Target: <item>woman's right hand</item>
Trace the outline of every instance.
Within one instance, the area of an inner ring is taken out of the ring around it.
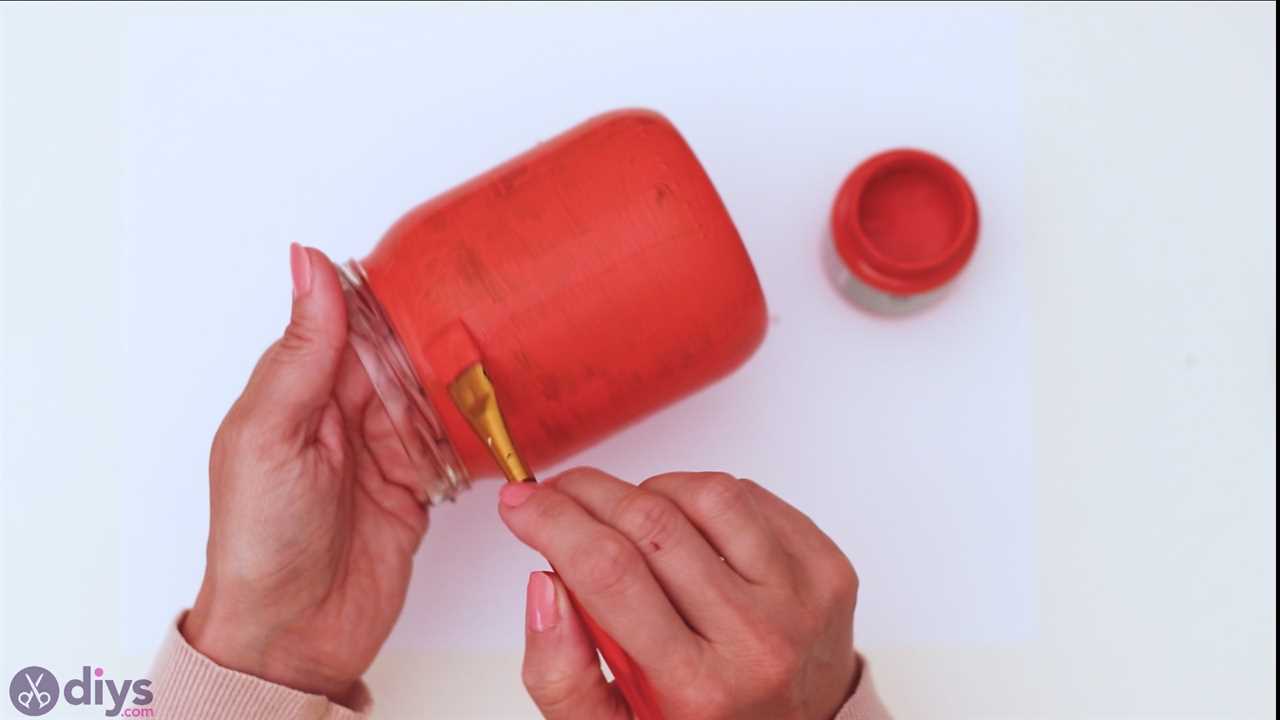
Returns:
[[[617,689],[605,681],[593,646],[566,593],[566,583],[582,607],[625,650],[646,675],[666,719],[757,718],[771,720],[831,720],[857,685],[860,664],[853,649],[852,626],[859,580],[842,551],[804,515],[757,484],[722,473],[671,473],[650,478],[637,487],[594,469],[576,469],[540,485],[508,485],[501,490],[500,514],[517,537],[543,554],[559,573],[532,573],[528,588],[524,682],[535,703],[549,720],[580,718],[626,719],[631,717]]]

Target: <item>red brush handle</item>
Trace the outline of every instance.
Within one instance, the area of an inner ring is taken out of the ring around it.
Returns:
[[[592,639],[612,672],[616,682],[632,712],[635,720],[664,720],[658,707],[657,697],[642,671],[627,654],[596,622],[581,606],[570,591],[569,597],[576,611],[584,622]]]

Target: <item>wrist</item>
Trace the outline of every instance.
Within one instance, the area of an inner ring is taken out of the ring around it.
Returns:
[[[235,603],[214,601],[207,588],[203,586],[194,605],[180,623],[179,632],[191,647],[220,666],[298,691],[325,696],[334,702],[348,706],[359,685],[359,678],[342,678],[326,672],[323,664],[309,661],[310,653],[305,646],[293,638],[304,638],[306,634],[281,624],[264,621],[262,604],[258,602],[243,604],[251,611],[237,612]]]
[[[841,664],[843,669],[832,676],[833,682],[830,687],[836,691],[823,695],[837,701],[813,707],[808,717],[820,718],[824,720],[834,720],[840,717],[840,713],[857,692],[862,679],[863,669],[863,661],[861,655],[854,651],[847,660]]]

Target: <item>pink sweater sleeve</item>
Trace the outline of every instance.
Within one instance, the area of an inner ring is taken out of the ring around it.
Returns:
[[[191,647],[178,630],[182,616],[170,627],[151,672],[155,714],[158,718],[180,718],[184,720],[221,720],[225,718],[251,718],[265,720],[357,720],[367,718],[372,705],[367,689],[362,685],[357,689],[355,707],[350,709],[333,703],[326,697],[302,692],[220,666]]]
[[[156,717],[190,720],[220,720],[224,718],[253,718],[262,720],[361,720],[368,717],[373,703],[365,687],[360,685],[354,707],[350,709],[333,703],[323,696],[308,694],[220,666],[191,647],[178,630],[181,616],[171,626],[151,672]],[[858,687],[834,720],[890,720],[890,715],[875,692],[865,661]]]
[[[873,683],[868,665],[864,659],[862,663],[862,668],[857,687],[852,695],[833,720],[891,720],[891,715],[877,694]]]

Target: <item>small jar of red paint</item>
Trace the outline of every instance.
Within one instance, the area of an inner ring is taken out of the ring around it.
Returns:
[[[954,166],[936,155],[915,149],[898,149],[879,153],[856,166],[839,189],[832,212],[833,242],[828,251],[828,266],[837,287],[847,298],[874,312],[891,315],[910,313],[938,301],[968,262],[976,246],[979,224],[978,206],[968,182]]]
[[[507,425],[525,461],[537,471],[722,376],[741,364],[761,342],[766,324],[765,301],[751,261],[715,188],[688,145],[668,119],[647,110],[624,110],[601,115],[417,207],[400,219],[366,258],[343,265],[351,341],[384,404],[426,496],[433,502],[451,498],[475,476],[497,476],[497,466],[448,397],[447,387],[463,353],[476,352],[495,388]]]

